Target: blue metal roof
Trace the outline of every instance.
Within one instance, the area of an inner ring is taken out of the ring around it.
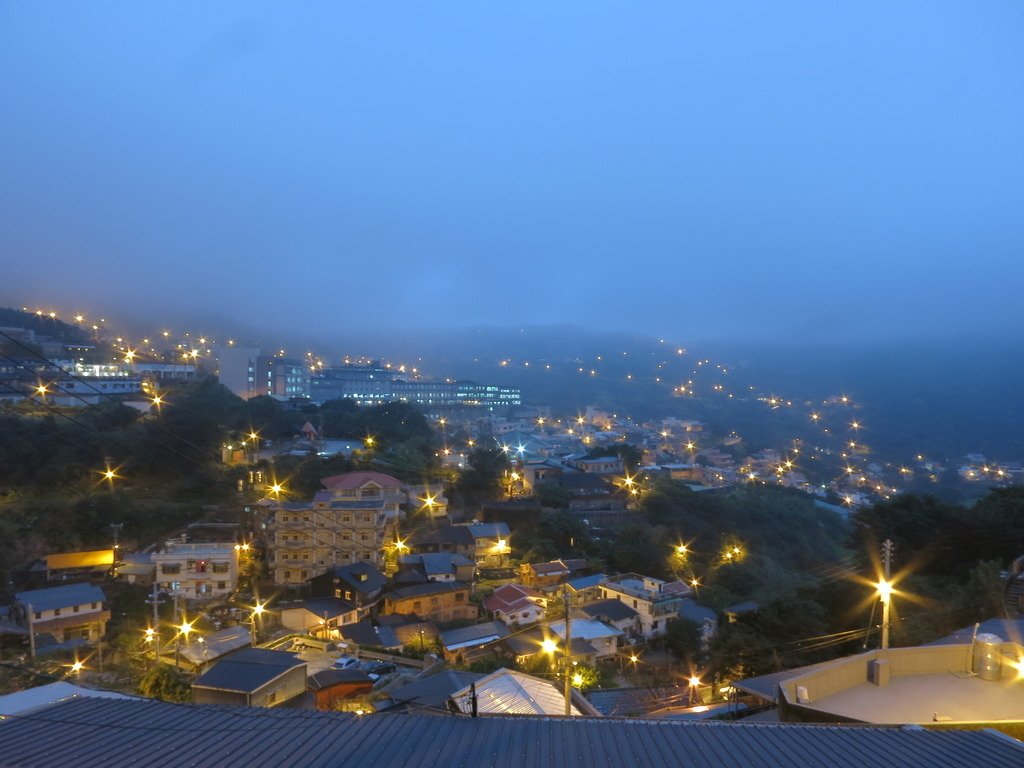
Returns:
[[[0,754],[6,766],[74,766],[78,768],[177,768],[190,765],[260,768],[348,768],[414,768],[440,766],[455,768],[515,768],[556,765],[562,768],[607,768],[611,766],[635,766],[761,768],[826,766],[840,768],[952,767],[971,765],[1021,765],[1024,761],[1024,744],[992,731],[964,731],[897,728],[691,722],[597,718],[425,716],[398,713],[363,716],[298,710],[190,706],[143,700],[75,699],[0,721]]]
[[[64,608],[80,605],[104,602],[105,597],[101,588],[89,583],[77,583],[16,593],[15,598],[22,604],[26,606],[31,605],[34,611],[38,612]]]
[[[304,666],[305,662],[292,653],[255,648],[247,648],[235,652],[223,658],[195,681],[194,686],[221,690],[252,693],[294,667]]]

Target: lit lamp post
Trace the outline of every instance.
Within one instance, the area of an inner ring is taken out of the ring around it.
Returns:
[[[262,615],[265,609],[265,603],[257,602],[253,608],[251,613],[252,633],[252,644],[257,645],[259,641],[259,623]]]
[[[175,666],[180,667],[180,659],[181,639],[184,635],[186,645],[188,642],[188,637],[190,633],[194,631],[193,624],[187,620],[183,618],[181,625],[177,626],[178,633],[175,651]]]
[[[154,627],[149,627],[144,630],[144,642],[153,648],[153,658],[154,666],[158,663],[158,637]]]
[[[883,608],[882,624],[881,649],[886,650],[889,646],[890,610],[891,598],[893,590],[893,584],[885,579],[881,579],[876,586]]]
[[[699,677],[694,675],[689,678],[690,702],[690,706],[701,703],[699,692],[699,688],[701,681]]]

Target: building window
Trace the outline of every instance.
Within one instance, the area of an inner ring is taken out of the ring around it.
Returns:
[[[74,613],[78,613],[80,611],[80,607],[78,605],[74,605],[72,609]]]
[[[455,593],[455,602],[464,602],[466,598],[466,593],[460,592]]]
[[[55,617],[61,615],[61,609],[59,608],[55,608],[57,609],[54,609],[53,613]]]
[[[220,582],[217,582],[217,589],[222,590],[226,589],[226,582],[222,581],[218,581]]]
[[[416,612],[420,611],[422,608],[422,603],[419,601],[414,601],[413,604],[413,611]]]
[[[212,573],[228,573],[230,569],[230,563],[212,563]]]
[[[180,573],[181,567],[180,563],[165,563],[161,565],[161,573],[168,575],[176,574]]]

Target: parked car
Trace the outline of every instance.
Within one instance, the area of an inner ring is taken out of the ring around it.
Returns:
[[[362,669],[372,676],[373,675],[381,676],[395,672],[398,667],[393,663],[382,661],[368,661],[363,663]]]
[[[341,656],[333,662],[333,667],[337,669],[354,670],[359,670],[361,667],[359,660],[353,657],[345,656]]]

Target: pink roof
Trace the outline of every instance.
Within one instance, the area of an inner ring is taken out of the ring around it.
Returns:
[[[529,598],[543,598],[542,594],[529,587],[517,584],[507,584],[497,589],[488,597],[484,599],[483,604],[488,611],[501,611],[505,613],[513,612],[534,604]]]
[[[331,476],[321,480],[322,486],[329,490],[351,490],[363,487],[368,484],[373,483],[383,488],[401,487],[403,483],[395,478],[382,473],[370,471],[360,471]]]

